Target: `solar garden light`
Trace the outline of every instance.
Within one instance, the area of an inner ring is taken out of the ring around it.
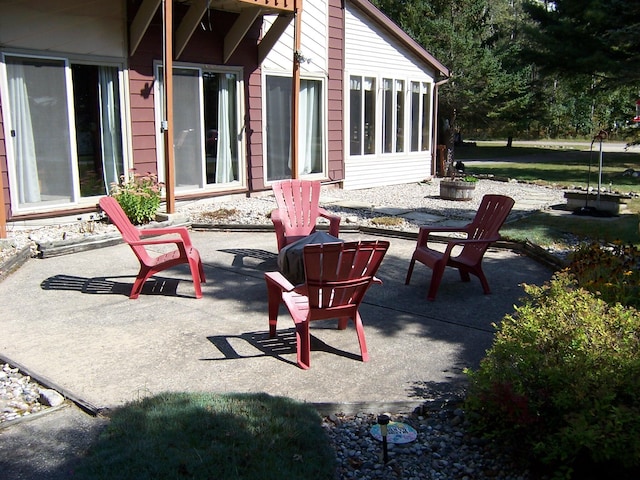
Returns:
[[[380,430],[382,438],[383,452],[383,460],[385,464],[388,463],[388,456],[387,433],[387,429],[390,419],[388,415],[383,414],[378,416],[378,423],[380,426]]]

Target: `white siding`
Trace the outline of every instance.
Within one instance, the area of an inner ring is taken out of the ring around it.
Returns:
[[[301,63],[301,73],[320,73],[324,75],[327,69],[328,19],[328,9],[327,0],[316,0],[312,2],[305,2],[302,15],[301,38],[301,51],[305,58],[312,59],[310,63]],[[290,74],[292,70],[294,23],[293,19],[274,47],[267,56],[262,66],[265,71],[280,71]],[[267,31],[275,18],[274,16],[265,17],[264,30]]]
[[[408,152],[406,148],[404,153],[381,154],[381,130],[382,120],[380,114],[382,98],[381,86],[383,77],[405,81],[405,92],[409,90],[410,81],[433,83],[434,71],[428,68],[416,58],[398,41],[365,17],[347,2],[345,14],[345,136],[345,177],[343,185],[345,189],[354,189],[385,185],[403,184],[423,180],[431,176],[431,150],[418,152]],[[377,108],[376,125],[376,154],[354,157],[349,156],[348,132],[350,128],[349,121],[349,75],[370,76],[376,78],[378,90],[376,97]],[[405,125],[409,123],[410,97],[405,95]],[[432,96],[430,109],[434,105]],[[430,119],[433,112],[428,113]]]
[[[77,0],[44,1],[39,0],[21,0],[23,1],[2,2],[2,11],[0,15],[0,46],[45,51],[49,51],[126,58],[124,2],[119,0],[113,1],[95,0],[91,1]]]

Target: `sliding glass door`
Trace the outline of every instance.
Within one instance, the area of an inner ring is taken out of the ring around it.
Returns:
[[[120,106],[120,90],[117,67],[77,64],[71,64],[67,59],[52,59],[6,55],[4,59],[8,90],[3,102],[5,121],[8,125],[10,182],[15,211],[78,203],[82,198],[106,194],[111,183],[117,181],[124,171]]]

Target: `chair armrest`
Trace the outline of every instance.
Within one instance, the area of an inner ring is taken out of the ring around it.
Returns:
[[[417,242],[418,246],[427,246],[429,238],[432,233],[468,233],[467,226],[459,227],[448,227],[426,226],[420,226],[419,233]]]
[[[383,281],[379,278],[375,276],[374,276],[372,280],[372,284],[373,283],[381,285],[383,284]]]
[[[497,237],[493,237],[485,239],[453,239],[447,242],[447,246],[444,254],[446,258],[450,257],[451,252],[455,246],[461,246],[473,244],[489,244],[494,242],[500,239],[498,235]]]
[[[295,286],[283,275],[279,272],[266,272],[264,275],[267,283],[273,286],[278,287],[281,291],[286,292],[290,292],[294,290]]]
[[[174,235],[174,238],[159,238],[155,240],[148,240],[142,239],[138,242],[133,242],[137,244],[144,244],[183,243],[187,249],[188,248],[192,247],[190,236],[186,227],[169,227],[165,228],[160,228],[138,229],[140,236],[141,237]],[[179,235],[180,239],[175,238],[175,235]]]
[[[339,237],[339,226],[341,221],[341,217],[337,215],[332,213],[325,209],[319,206],[318,211],[319,216],[329,220],[329,234],[335,237]]]
[[[271,211],[270,218],[274,226],[274,230],[276,234],[277,244],[278,251],[279,251],[286,246],[285,229],[281,214],[279,209],[275,209]]]

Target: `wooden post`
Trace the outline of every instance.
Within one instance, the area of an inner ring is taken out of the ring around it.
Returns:
[[[164,60],[163,64],[164,82],[164,97],[165,117],[163,122],[164,146],[166,207],[167,214],[175,213],[175,193],[174,189],[175,181],[174,129],[173,128],[173,75],[173,13],[172,4],[173,0],[163,0],[164,34]]]
[[[301,31],[302,0],[294,0],[294,42],[293,63],[292,86],[291,109],[292,109],[291,122],[291,176],[294,180],[298,178],[299,149],[299,134],[298,130],[299,122],[300,80],[300,61]]]
[[[0,169],[0,238],[7,238],[6,221],[6,217],[4,197],[4,187],[3,174]]]

